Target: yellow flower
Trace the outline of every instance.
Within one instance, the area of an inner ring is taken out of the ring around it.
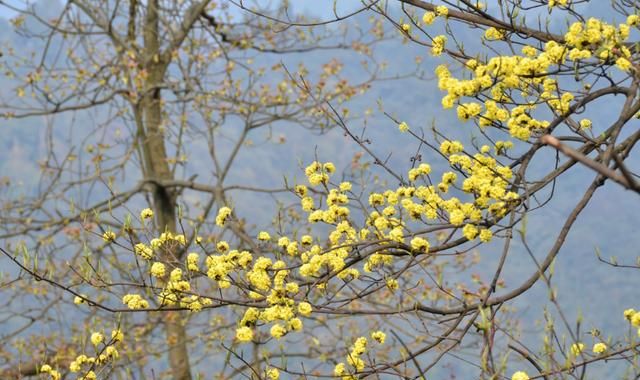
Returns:
[[[174,282],[180,281],[182,277],[182,271],[180,268],[176,268],[172,270],[170,274],[170,280]]]
[[[148,302],[141,297],[140,295],[136,294],[128,294],[124,296],[123,295],[122,303],[128,306],[128,308],[133,310],[138,309],[148,308]]]
[[[122,342],[124,338],[124,335],[121,330],[117,329],[113,330],[112,329],[111,336],[113,341],[116,342]]]
[[[639,16],[634,14],[627,17],[626,23],[630,26],[637,26],[640,22],[640,18]]]
[[[431,25],[434,21],[436,17],[436,14],[433,12],[425,12],[422,18],[423,23],[427,25]]]
[[[225,241],[221,241],[216,244],[216,248],[219,252],[223,253],[229,250],[229,244]]]
[[[478,232],[478,228],[471,224],[466,224],[463,228],[463,233],[464,237],[471,241],[472,240],[477,236]]]
[[[277,243],[278,245],[279,246],[283,248],[287,247],[289,245],[290,241],[288,237],[284,236],[279,238]]]
[[[95,332],[91,335],[90,339],[93,345],[96,346],[104,341],[104,337],[102,333],[96,332]]]
[[[360,337],[358,338],[357,338],[353,346],[352,347],[351,356],[357,356],[361,355],[366,352],[367,343],[367,339],[364,337]]]
[[[457,113],[459,120],[466,121],[479,115],[482,111],[481,106],[477,103],[465,103],[457,107]]]
[[[223,226],[228,218],[232,211],[231,208],[227,207],[223,207],[219,209],[218,214],[216,217],[216,225],[221,226]]]
[[[604,353],[607,349],[607,348],[606,344],[599,342],[601,343],[598,343],[594,344],[592,351],[596,354],[600,354]]]
[[[352,188],[352,184],[349,182],[341,182],[339,186],[340,191],[345,192],[350,191]]]
[[[516,372],[512,375],[511,380],[528,380],[530,379],[526,372],[522,371],[517,371],[519,372]]]
[[[187,255],[187,269],[193,271],[198,271],[199,269],[198,265],[199,263],[199,254],[197,253],[192,252]]]
[[[305,211],[309,212],[314,210],[314,203],[313,198],[306,196],[308,197],[303,197],[301,200],[301,206],[303,211]]]
[[[465,217],[464,212],[460,211],[462,210],[455,209],[449,213],[449,220],[453,225],[458,226],[463,224]]]
[[[158,278],[164,277],[166,273],[166,269],[164,264],[160,262],[154,262],[151,267],[150,270],[150,274],[155,277]]]
[[[617,59],[615,63],[618,68],[624,71],[628,71],[632,66],[631,62],[625,58],[623,57],[621,57]]]
[[[504,33],[501,31],[493,27],[489,27],[485,32],[485,38],[489,40],[500,40],[504,38]]]
[[[270,328],[270,333],[274,338],[279,339],[286,334],[287,331],[286,328],[279,324],[275,324]]]
[[[440,56],[444,50],[447,39],[446,36],[442,35],[437,35],[439,36],[434,37],[432,44],[431,52],[433,56]]]
[[[636,312],[635,309],[631,308],[627,309],[626,309],[623,314],[625,319],[626,319],[629,321],[631,321],[631,319]]]
[[[384,332],[380,331],[376,331],[371,334],[371,337],[380,344],[384,344],[386,338],[386,334]]]
[[[411,26],[409,24],[405,23],[403,23],[402,25],[401,23],[401,28],[405,33],[409,33],[410,31]]]
[[[392,278],[388,278],[386,281],[386,284],[389,289],[393,291],[398,289],[399,287],[398,281],[397,280]]]
[[[463,151],[464,149],[463,144],[458,141],[452,141],[446,140],[441,143],[440,148],[440,152],[446,155],[449,155],[459,153]]]
[[[340,376],[344,375],[346,371],[344,363],[338,363],[334,368],[334,375],[336,376]]]
[[[532,46],[526,45],[521,50],[523,54],[529,57],[535,57],[538,53],[537,49],[536,48]]]
[[[270,380],[278,380],[280,376],[279,370],[275,368],[268,368],[266,371],[267,378]]]
[[[309,235],[303,235],[300,240],[301,244],[306,245],[311,245],[313,242],[313,237]]]
[[[40,371],[42,373],[47,373],[51,372],[52,369],[50,365],[46,364],[45,364],[41,366]]]
[[[115,347],[113,346],[107,346],[105,350],[105,355],[108,357],[114,358],[114,359],[119,357],[119,353]]]
[[[292,330],[297,331],[301,330],[303,326],[302,321],[298,318],[292,318],[288,323],[288,327]]]
[[[568,1],[569,0],[549,0],[548,3],[548,7],[551,8],[552,8],[558,5],[566,6]]]
[[[140,213],[141,220],[142,219],[148,219],[153,217],[154,215],[154,211],[149,208],[144,208]]]
[[[334,173],[336,169],[334,164],[332,162],[328,162],[323,165],[323,169],[327,172],[331,174],[332,173]]]
[[[294,191],[295,189],[295,193],[302,197],[306,196],[308,188],[304,185],[296,185]],[[308,176],[312,173],[308,173],[307,176]]]
[[[298,311],[300,315],[306,316],[310,315],[312,311],[312,307],[309,303],[305,302],[300,302],[298,306]]]
[[[441,6],[437,6],[435,10],[438,16],[444,17],[448,16],[449,11],[447,7],[443,5],[439,5]]]
[[[630,320],[631,324],[636,327],[640,327],[640,312],[636,312],[631,316]]]
[[[579,342],[577,343],[572,344],[570,350],[573,356],[577,356],[581,354],[584,349],[584,344]]]
[[[581,120],[580,121],[580,127],[583,129],[587,129],[592,127],[592,123],[591,120],[587,119],[583,119]]]
[[[186,245],[186,239],[184,235],[182,234],[180,234],[173,237],[173,240],[181,244],[182,245]]]
[[[109,230],[105,232],[104,232],[102,236],[103,240],[108,243],[112,242],[116,240],[116,235],[113,231]]]
[[[480,233],[479,237],[482,242],[489,242],[492,238],[492,234],[491,230],[487,229],[482,229],[480,232]]]
[[[253,331],[250,327],[244,326],[237,329],[236,330],[236,338],[241,342],[248,342],[252,340],[253,338]]]
[[[398,126],[399,131],[403,133],[408,131],[409,129],[409,127],[407,123],[403,121]]]
[[[75,296],[74,299],[74,304],[78,305],[86,302],[83,298],[83,297],[86,298],[85,294],[84,296],[83,294],[82,297],[78,296]]]
[[[151,259],[153,256],[153,248],[149,247],[143,243],[137,243],[134,247],[134,252],[144,259],[147,260]]]
[[[429,242],[425,239],[421,237],[414,237],[411,241],[410,243],[413,250],[420,251],[425,253],[429,251],[430,246]]]

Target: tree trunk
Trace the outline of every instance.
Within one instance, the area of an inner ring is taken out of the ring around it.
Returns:
[[[144,53],[142,57],[148,76],[147,84],[142,95],[141,104],[142,115],[138,113],[143,119],[139,135],[145,169],[144,173],[145,179],[151,179],[160,181],[174,179],[168,163],[162,124],[163,105],[161,99],[161,92],[158,86],[162,83],[166,71],[167,63],[159,60],[161,55],[159,35],[158,0],[148,0],[147,5],[147,11],[144,23]],[[164,320],[169,359],[169,363],[174,380],[191,380],[191,375],[187,345],[187,337],[181,316],[182,312],[164,312]],[[155,183],[153,193],[153,199],[157,226],[160,232],[168,231],[176,232],[176,196],[168,189]],[[165,261],[174,261],[180,258],[172,257],[160,257]]]

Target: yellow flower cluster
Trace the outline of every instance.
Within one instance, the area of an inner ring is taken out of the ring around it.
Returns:
[[[581,354],[583,351],[585,346],[583,343],[579,342],[571,345],[570,350],[570,351],[573,356],[577,356]]]
[[[248,342],[252,341],[254,335],[253,331],[250,327],[246,326],[243,326],[236,329],[236,339],[240,342]]]
[[[207,256],[205,260],[205,265],[207,269],[206,273],[209,278],[216,281],[220,288],[224,289],[229,287],[231,284],[228,277],[231,272],[242,269],[246,269],[253,260],[253,255],[247,251],[232,250],[225,254],[216,254]]]
[[[350,226],[348,222],[344,221],[337,225],[335,230],[331,232],[329,237],[331,242],[334,246],[341,246],[338,248],[333,248],[323,251],[318,245],[314,245],[300,255],[303,263],[298,272],[304,277],[314,277],[319,275],[322,269],[326,267],[332,272],[339,272],[337,277],[344,278],[350,275],[354,277],[358,277],[358,272],[354,270],[343,272],[345,265],[345,260],[348,256],[349,252],[347,248],[342,247],[341,240],[345,245],[355,241],[355,230]]]
[[[134,252],[142,258],[146,260],[150,260],[154,256],[154,252],[152,248],[143,243],[137,243],[134,247]]]
[[[491,230],[485,229],[480,230],[476,226],[483,218],[483,211],[487,216],[500,217],[504,216],[509,202],[518,199],[518,194],[508,190],[513,175],[510,167],[499,165],[495,159],[483,153],[478,153],[471,158],[459,153],[464,149],[461,143],[454,141],[444,141],[441,146],[441,152],[449,157],[450,164],[465,173],[466,179],[462,182],[461,190],[472,195],[474,199],[473,203],[464,203],[455,197],[445,199],[442,193],[446,193],[450,185],[456,181],[457,177],[455,173],[449,172],[443,174],[441,183],[436,186],[400,187],[394,192],[390,190],[382,194],[372,193],[369,198],[370,205],[381,208],[386,205],[382,212],[374,211],[370,213],[367,224],[375,228],[375,233],[379,238],[399,241],[403,240],[402,231],[403,225],[402,221],[392,216],[398,204],[414,219],[425,217],[430,220],[440,218],[439,209],[449,214],[448,222],[456,226],[461,226],[467,220],[471,223],[464,227],[463,234],[470,240],[479,236],[484,243],[492,238]],[[429,244],[422,237],[416,237],[411,241],[412,249],[427,252]],[[416,170],[409,173],[410,180],[416,177]]]
[[[108,243],[114,242],[116,239],[116,233],[111,230],[107,230],[107,231],[103,233],[102,237],[105,242]]]
[[[225,223],[228,218],[231,214],[232,210],[228,207],[223,207],[221,208],[220,208],[216,217],[215,222],[217,226],[224,226]]]
[[[305,168],[305,175],[307,176],[309,183],[313,186],[317,186],[321,184],[325,184],[328,182],[330,174],[335,173],[335,167],[333,163],[329,162],[322,164],[316,161],[315,161]]]
[[[127,305],[128,308],[133,310],[140,309],[145,309],[149,307],[148,301],[144,300],[140,295],[136,294],[128,294],[124,296],[123,296],[122,300],[123,304]]]
[[[523,371],[520,371],[516,372],[512,375],[511,380],[528,380],[530,379],[527,373]]]
[[[216,243],[216,250],[221,253],[224,253],[228,251],[230,247],[227,241],[218,241],[220,242]]]
[[[264,292],[269,291],[265,299],[269,306],[261,311],[256,308],[248,308],[239,322],[239,326],[236,330],[236,339],[241,342],[252,341],[254,334],[253,328],[259,323],[270,323],[274,322],[270,329],[270,333],[272,337],[279,339],[291,331],[300,331],[304,325],[298,316],[309,316],[313,310],[308,302],[299,302],[296,310],[294,297],[299,291],[298,283],[287,281],[289,270],[285,269],[286,264],[282,261],[277,261],[273,263],[267,257],[262,257],[257,260],[253,268],[247,275],[252,284],[256,289]],[[274,273],[273,279],[269,276],[267,269]],[[261,298],[260,293],[255,293]]]
[[[351,348],[350,352],[347,356],[347,363],[356,371],[354,372],[359,372],[363,370],[365,366],[365,361],[360,357],[366,352],[367,344],[367,337],[359,337],[355,342]],[[344,363],[338,363],[334,368],[334,376],[341,376],[343,380],[348,380],[355,379],[355,377],[348,374],[346,367]]]
[[[570,27],[568,31],[564,36],[569,54],[569,58],[573,60],[588,59],[594,54],[603,62],[610,60],[615,60],[617,66],[626,71],[630,66],[629,58],[631,57],[631,52],[623,43],[628,39],[630,31],[630,26],[635,26],[637,19],[629,16],[627,23],[619,24],[617,28],[596,18],[589,18],[585,23],[579,22],[573,23]]]
[[[349,190],[343,190],[351,187],[345,185],[348,183],[342,183],[338,189],[331,189],[327,197],[327,203],[328,208],[324,210],[320,209],[312,210],[311,209],[303,210],[309,212],[308,221],[312,223],[316,223],[322,221],[329,224],[335,224],[349,216],[350,212],[349,208],[345,206],[349,203],[348,196],[344,193]]]
[[[417,167],[409,170],[408,175],[410,181],[413,182],[419,177],[423,175],[427,175],[431,172],[431,168],[429,164],[423,163]]]
[[[433,56],[439,56],[443,53],[447,39],[447,37],[443,35],[438,35],[433,38],[431,52]]]
[[[487,40],[500,40],[504,38],[504,32],[499,30],[494,27],[490,27],[485,31],[485,35],[484,35]]]
[[[140,218],[144,220],[151,218],[155,215],[154,214],[153,210],[149,208],[144,208],[140,213]]]
[[[386,338],[386,334],[384,332],[380,331],[376,331],[371,333],[371,338],[373,339],[380,344],[384,344]]]
[[[96,346],[103,342],[104,341],[104,337],[102,333],[98,332],[94,332],[91,336],[90,339],[93,345]]]
[[[186,308],[193,312],[197,312],[202,311],[203,307],[211,305],[212,303],[211,299],[203,297],[196,295],[191,295],[180,298],[180,307]]]
[[[51,380],[60,380],[61,378],[61,373],[57,370],[53,369],[50,365],[46,364],[45,364],[40,367],[40,373],[45,373],[49,375]]]
[[[121,330],[116,329],[111,331],[111,340],[105,341],[104,335],[100,332],[94,332],[91,336],[90,340],[99,353],[94,357],[83,354],[77,356],[69,365],[69,371],[73,373],[82,372],[85,374],[80,379],[96,379],[96,375],[93,370],[97,366],[103,365],[119,358],[119,353],[116,347],[116,344],[122,342],[124,338],[124,335]],[[84,366],[88,369],[83,369]]]
[[[563,6],[567,6],[568,4],[568,0],[548,0],[548,7],[551,8],[555,7],[559,5]]]
[[[419,252],[427,253],[430,247],[430,243],[425,239],[421,237],[415,237],[411,240],[410,244],[412,249],[416,251],[421,251]]]
[[[467,103],[457,106],[457,112],[458,118],[463,121],[467,121],[471,118],[477,117],[482,111],[481,106],[477,103]]]
[[[268,368],[265,372],[266,376],[267,379],[272,380],[278,380],[280,377],[280,373],[278,369],[276,368],[270,367],[272,368]]]
[[[624,311],[624,315],[625,319],[627,319],[632,326],[638,328],[638,336],[640,336],[640,311],[636,311],[635,309],[631,308]]]
[[[593,353],[598,355],[604,353],[608,348],[606,344],[601,342],[594,344],[593,348],[592,349]]]
[[[181,245],[186,245],[186,237],[182,234],[178,234],[174,235],[173,233],[169,232],[164,232],[157,238],[151,239],[150,243],[150,247],[155,250],[159,249],[164,246],[170,247],[169,246],[178,244]]]
[[[439,88],[447,93],[442,99],[442,106],[446,109],[451,108],[458,102],[457,114],[462,121],[475,119],[480,127],[496,124],[506,123],[512,137],[527,141],[533,132],[545,130],[550,122],[536,119],[531,115],[540,103],[546,103],[559,114],[567,114],[574,100],[574,94],[559,89],[556,80],[547,77],[551,65],[561,65],[568,59],[575,61],[596,58],[602,63],[614,63],[622,70],[632,69],[631,52],[624,42],[628,39],[630,27],[638,25],[640,19],[636,14],[628,17],[627,22],[616,27],[594,18],[572,24],[564,37],[564,44],[553,41],[547,42],[541,51],[529,45],[522,48],[522,55],[492,57],[483,64],[474,59],[469,60],[464,67],[472,73],[471,79],[455,79],[444,64],[435,69]],[[528,104],[515,106],[510,110],[498,103],[511,103],[510,90],[519,90]],[[460,103],[461,97],[474,97],[486,92],[488,96],[484,104],[472,103]],[[504,38],[504,33],[494,28],[488,28],[485,33],[486,39],[495,40]],[[442,47],[434,41],[435,56],[442,52]],[[583,128],[588,128],[591,124],[585,120]]]
[[[191,271],[199,271],[199,265],[200,257],[198,253],[192,252],[187,255],[186,263],[187,265],[187,269]]]
[[[176,305],[178,302],[182,293],[187,292],[191,290],[191,286],[189,282],[182,279],[182,270],[179,268],[175,268],[169,273],[169,278],[165,285],[163,289],[158,295],[158,302],[162,305],[167,305],[169,306]]]
[[[164,264],[160,262],[155,262],[151,265],[150,272],[150,273],[153,277],[160,278],[164,277],[166,273],[166,269]]]
[[[435,12],[429,11],[425,12],[422,17],[422,19],[423,23],[427,25],[431,25],[437,17],[442,17],[446,18],[447,17],[449,13],[449,9],[445,6],[441,5],[436,7]]]
[[[212,301],[208,298],[202,297],[195,295],[183,295],[191,290],[191,285],[188,280],[182,279],[183,271],[179,268],[173,268],[170,273],[162,291],[158,295],[158,302],[162,305],[170,306],[177,305],[181,307],[186,308],[194,312],[198,312],[205,306],[211,305]],[[150,272],[152,276],[165,279],[166,275],[166,267],[164,263],[156,262],[151,267]],[[186,264],[192,267],[187,269],[192,270],[194,264],[197,271],[197,264],[198,259],[197,254],[191,254],[190,257],[191,262]],[[130,298],[129,302],[134,302]]]
[[[393,278],[389,278],[385,280],[386,284],[386,285],[389,290],[394,291],[398,289],[399,288],[399,284],[397,280]]]

